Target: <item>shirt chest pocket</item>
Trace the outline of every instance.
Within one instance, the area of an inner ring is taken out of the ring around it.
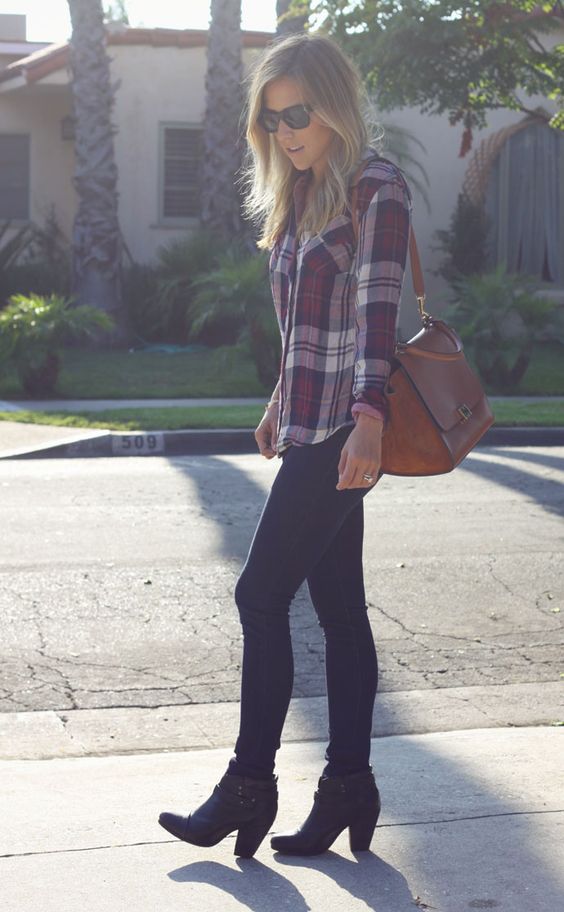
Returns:
[[[304,253],[303,265],[306,272],[319,279],[327,279],[348,273],[353,263],[354,253],[354,240],[350,220],[343,216],[338,216],[330,221],[325,230],[306,246]]]

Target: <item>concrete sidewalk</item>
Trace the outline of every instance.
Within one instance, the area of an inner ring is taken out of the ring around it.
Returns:
[[[42,760],[1,761],[2,779],[0,865],[3,912],[78,912],[94,908],[99,912],[185,912],[189,909],[266,912],[342,912],[412,912],[417,908],[443,912],[494,909],[504,912],[557,912],[564,907],[564,807],[561,760],[564,743],[561,727],[479,729],[377,738],[373,741],[371,760],[382,795],[383,810],[369,852],[351,854],[346,831],[340,835],[329,852],[311,859],[273,854],[267,836],[252,861],[234,857],[234,834],[208,850],[174,840],[156,822],[161,809],[186,813],[206,798],[224,771],[232,749]],[[324,742],[284,743],[278,754],[280,809],[272,833],[295,827],[305,818],[323,762]]]
[[[113,432],[102,429],[83,430],[52,425],[38,425],[0,420],[0,458],[41,458],[176,455],[227,453],[257,453],[254,428],[235,429],[162,431],[158,427],[152,430],[133,432]],[[0,411],[15,411],[22,409],[37,411],[92,411],[112,409],[179,407],[202,407],[263,404],[265,399],[249,398],[227,399],[223,398],[205,399],[98,400],[52,400],[0,401]],[[500,428],[494,426],[483,437],[478,446],[564,446],[564,428],[536,428],[532,427]],[[564,397],[524,397],[518,401],[559,401]],[[503,397],[490,397],[493,402]]]

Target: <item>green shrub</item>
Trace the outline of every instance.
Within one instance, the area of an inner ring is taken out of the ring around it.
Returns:
[[[27,297],[33,295],[45,296],[54,295],[66,297],[70,294],[71,282],[70,256],[69,262],[63,267],[44,261],[28,261],[15,264],[9,268],[0,280],[0,292],[3,301],[7,302],[14,295],[21,294]]]
[[[168,335],[171,341],[187,342],[191,337],[191,327],[189,313],[193,292],[193,283],[196,278],[214,268],[225,246],[212,232],[206,229],[201,229],[188,237],[175,240],[159,248],[157,255],[158,278],[156,304],[156,310],[162,317]]]
[[[162,317],[158,312],[156,306],[158,283],[158,273],[155,265],[134,262],[122,269],[122,301],[129,329],[138,339],[144,342],[163,342],[167,335],[167,327],[162,325]]]
[[[52,294],[65,297],[70,294],[72,277],[72,260],[70,246],[57,221],[53,207],[50,208],[44,226],[32,224],[25,226],[6,244],[0,250],[0,306],[6,305],[9,299],[17,293],[26,296],[35,295],[47,296]],[[0,243],[5,232],[3,228],[0,232]]]
[[[133,263],[123,270],[123,299],[130,326],[138,338],[146,342],[160,342],[185,344],[190,340],[191,330],[188,313],[192,296],[192,283],[195,278],[216,266],[218,257],[225,249],[225,245],[213,232],[203,229],[169,241],[158,249],[156,260],[153,264]]]
[[[481,377],[493,392],[504,394],[513,392],[527,371],[535,343],[542,341],[564,341],[564,329],[558,301],[538,295],[540,284],[535,277],[519,274],[507,274],[503,263],[491,273],[460,278],[453,284],[458,298],[446,313],[447,320],[452,319],[464,342],[471,347],[473,359]]]
[[[490,221],[483,207],[472,202],[464,193],[460,193],[448,230],[439,230],[435,232],[440,244],[432,249],[440,249],[447,255],[434,274],[441,276],[451,285],[461,277],[485,272],[488,268]]]
[[[48,297],[15,295],[11,298],[9,304],[0,314],[0,370],[4,370],[10,365],[14,365],[25,391],[32,395],[48,394],[55,390],[60,366],[61,349],[71,341],[80,341],[95,335],[97,331],[110,331],[114,324],[108,315],[88,305],[73,306],[71,301],[54,295]]]
[[[22,252],[28,248],[31,243],[33,233],[31,227],[26,225],[16,230],[11,228],[11,223],[7,222],[0,226],[0,308],[6,305],[11,292],[9,275]],[[14,233],[9,236],[12,229]]]
[[[238,245],[234,245],[221,256],[217,267],[193,282],[194,294],[189,310],[192,338],[210,345],[233,344],[247,342],[261,382],[268,386],[274,384],[278,378],[280,355],[280,335],[273,306],[267,268],[268,255],[263,253],[250,253]]]

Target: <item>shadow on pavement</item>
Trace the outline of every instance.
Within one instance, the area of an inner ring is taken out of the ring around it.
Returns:
[[[237,457],[199,456],[181,460],[176,458],[170,461],[177,471],[191,481],[197,492],[202,510],[209,522],[214,524],[217,536],[214,551],[219,559],[237,564],[237,572],[241,570],[247,557],[252,538],[281,460],[271,460],[272,471],[265,465],[265,486],[260,485],[248,474],[240,469],[234,461]],[[293,697],[325,695],[324,650],[322,632],[311,602],[306,581],[298,589],[292,603],[290,623],[294,642],[307,640],[307,646],[301,650],[301,658],[295,681]],[[315,679],[315,687],[307,686],[303,681]],[[233,599],[233,616],[237,618],[237,609]],[[257,460],[265,462],[264,457],[257,456]]]
[[[237,860],[241,871],[236,871],[229,867],[218,862],[210,861],[198,861],[185,865],[170,872],[168,876],[173,880],[180,883],[199,883],[211,885],[236,899],[240,903],[254,912],[265,912],[269,910],[290,909],[294,912],[307,912],[309,907],[299,890],[285,877],[253,858],[246,860]]]
[[[564,890],[555,864],[556,824],[555,788],[541,800],[542,784],[532,773],[527,748],[534,745],[527,734],[509,753],[501,767],[494,754],[500,743],[493,740],[484,747],[476,740],[481,733],[472,731],[453,743],[453,738],[427,743],[407,737],[377,740],[373,745],[372,760],[383,797],[383,813],[369,852],[343,855],[339,847],[316,857],[293,857],[274,853],[268,867],[255,859],[237,861],[240,872],[215,861],[196,861],[170,871],[168,877],[179,883],[203,883],[226,893],[252,912],[272,912],[287,908],[295,912],[337,908],[333,884],[374,912],[411,912],[415,907],[442,912],[459,912],[470,909],[533,909],[537,912],[551,912],[564,907]],[[304,811],[294,799],[291,815],[282,801],[274,830],[280,832],[302,821],[289,818]],[[311,763],[312,745],[303,747]]]
[[[547,453],[532,452],[531,449],[518,449],[514,447],[507,447],[503,448],[499,447],[489,447],[488,451],[501,458],[529,462],[558,470],[564,472],[564,457],[550,455]]]
[[[513,451],[499,450],[493,451],[484,450],[479,458],[469,454],[456,471],[461,470],[472,473],[498,484],[523,494],[530,499],[536,501],[543,509],[558,516],[564,516],[564,484],[558,480],[541,477],[533,472],[502,463],[493,461],[494,458],[526,460],[552,468],[564,469],[563,461],[553,457],[536,454],[526,454],[518,455]],[[492,461],[487,458],[491,451]]]
[[[355,861],[333,852],[309,859],[274,855],[274,860],[285,867],[304,868],[321,873],[375,912],[411,912],[415,906],[446,912],[482,908],[534,908],[536,912],[551,912],[564,906],[564,890],[558,880],[549,850],[555,835],[549,832],[551,806],[540,811],[533,772],[532,799],[520,788],[519,763],[523,763],[524,780],[530,758],[525,751],[494,763],[486,751],[481,759],[479,743],[449,754],[418,740],[379,738],[373,746],[372,763],[383,796],[384,810],[372,844],[377,849],[379,831],[387,857],[397,858],[397,869],[373,853],[360,853]],[[205,462],[176,463],[177,470],[187,475],[197,487],[207,516],[217,524],[219,535],[217,551],[223,558],[244,560],[274,474],[265,475],[265,488],[253,481],[232,462],[208,456]],[[229,894],[253,912],[290,908],[296,912],[312,908],[291,881],[255,860],[240,861],[241,874],[213,861],[197,861],[168,873],[178,883],[205,883]],[[485,453],[482,458],[468,457],[462,468],[498,484],[522,491],[550,512],[564,513],[563,485],[512,466],[492,463]],[[290,819],[281,806],[277,821],[280,830],[298,825],[302,819]],[[210,482],[210,467],[218,471],[218,483]],[[317,744],[321,768],[324,744]],[[300,807],[300,818],[304,817],[308,808]]]
[[[277,912],[281,909],[288,909],[294,912],[307,912],[312,908],[291,881],[291,870],[286,877],[255,859],[237,861],[241,872],[215,862],[196,862],[177,869],[169,873],[169,877],[178,882],[205,883],[216,887],[236,899],[254,912]],[[414,901],[404,877],[396,870],[372,852],[359,854],[357,862],[330,851],[317,858],[307,859],[273,855],[274,861],[291,868],[308,868],[324,874],[349,894],[364,901],[369,909],[399,912],[414,912]]]
[[[251,540],[275,474],[268,472],[265,476],[265,488],[256,483],[249,475],[239,469],[234,460],[242,457],[232,456],[223,458],[216,455],[202,455],[190,457],[171,457],[169,461],[178,473],[191,481],[195,487],[202,509],[207,519],[214,523],[220,535],[217,542],[216,550],[219,557],[230,560],[239,559],[242,565],[247,555]]]

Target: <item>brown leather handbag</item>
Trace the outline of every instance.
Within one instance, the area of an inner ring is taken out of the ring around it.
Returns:
[[[386,474],[412,476],[434,475],[448,472],[455,468],[477,443],[494,421],[491,409],[478,377],[466,361],[461,340],[454,328],[426,313],[423,275],[415,235],[411,228],[409,246],[413,284],[423,327],[410,341],[397,343],[385,394],[389,408],[389,417],[383,434],[381,471]],[[365,161],[355,174],[351,204],[352,223],[358,240],[357,185],[360,174],[365,166]]]

